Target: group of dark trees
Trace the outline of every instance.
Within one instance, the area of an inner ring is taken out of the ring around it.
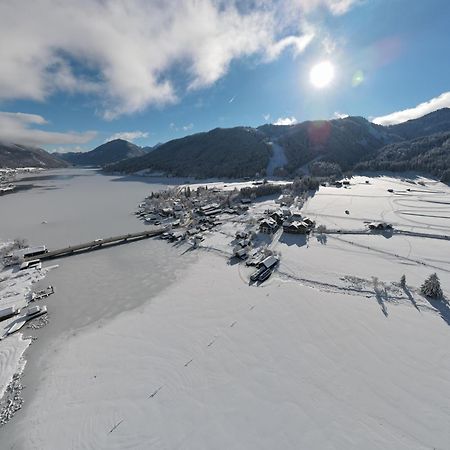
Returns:
[[[267,142],[266,137],[255,129],[243,127],[224,129],[217,128],[206,133],[200,133],[167,142],[146,155],[136,158],[129,159],[107,167],[107,169],[125,172],[133,172],[145,169],[155,172],[161,172],[174,176],[189,176],[202,179],[211,177],[232,178],[252,177],[264,175],[271,155],[271,149]]]
[[[309,168],[311,175],[318,177],[331,177],[342,178],[342,171],[340,165],[334,162],[324,161],[317,161],[310,164]]]
[[[355,170],[384,171],[419,171],[429,173],[438,177],[445,182],[450,182],[450,132],[445,132],[419,138],[413,140],[388,145],[376,153],[371,154],[367,159],[356,164]]]
[[[288,186],[286,185],[270,183],[264,183],[260,185],[241,188],[240,192],[242,197],[247,198],[255,198],[279,194]]]

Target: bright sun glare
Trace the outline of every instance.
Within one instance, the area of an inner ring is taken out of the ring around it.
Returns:
[[[317,88],[324,88],[330,84],[334,77],[334,68],[333,64],[328,61],[323,61],[313,66],[310,72],[310,82]]]

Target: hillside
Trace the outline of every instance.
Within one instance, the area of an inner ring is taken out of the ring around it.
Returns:
[[[374,153],[365,161],[361,162],[354,167],[358,170],[372,170],[376,171],[380,170],[397,171],[420,170],[442,178],[446,174],[443,181],[450,181],[447,177],[450,176],[449,170],[450,168],[450,132],[443,132],[415,139],[392,144],[385,146],[378,151]]]
[[[177,176],[189,176],[201,178],[214,177],[236,177],[253,176],[258,173],[262,174],[265,170],[269,161],[271,151],[266,142],[266,135],[252,128],[238,127],[229,129],[222,129],[218,128],[205,133],[200,133],[171,141],[161,145],[151,152],[141,157],[135,158],[108,166],[108,170],[131,172],[147,169],[156,172],[162,172]]]
[[[412,139],[429,135],[441,132],[450,131],[450,108],[444,108],[428,114],[416,119],[411,120],[395,125],[385,127],[390,134],[395,134],[404,139]]]
[[[420,118],[388,127],[375,124],[361,117],[349,117],[341,119],[312,121],[287,126],[264,125],[258,128],[239,127],[228,129],[216,129],[206,133],[201,133],[168,142],[159,146],[149,154],[110,165],[106,169],[121,172],[133,172],[146,170],[180,176],[192,176],[200,178],[217,177],[234,177],[253,176],[257,173],[264,176],[272,153],[270,142],[277,142],[283,149],[287,160],[283,173],[294,177],[305,166],[317,160],[333,163],[338,170],[351,170],[361,162],[375,160],[374,166],[387,166],[385,156],[376,159],[379,151],[397,153],[399,158],[404,154],[410,140],[426,136],[433,135],[437,132],[450,132],[450,109],[444,108]],[[414,165],[417,169],[439,175],[448,166],[446,156],[439,155],[439,164],[434,164],[425,157],[420,159],[417,154],[430,151],[426,140],[413,144]],[[398,168],[407,162],[397,161]]]
[[[40,148],[10,143],[0,142],[0,168],[36,167],[41,168],[59,168],[68,166],[67,162],[64,161]]]
[[[123,139],[117,139],[101,145],[97,147],[93,150],[88,152],[73,152],[58,154],[59,157],[74,165],[87,166],[101,166],[117,162],[126,159],[145,155],[147,152],[142,149],[138,146]]]
[[[322,159],[340,164],[343,169],[347,169],[373,150],[381,147],[397,138],[388,133],[383,127],[374,124],[361,117],[346,117],[348,118],[324,121],[309,121],[288,127],[278,138],[279,144],[284,148],[288,162],[286,168],[289,173],[293,173],[303,165],[318,157]]]
[[[160,146],[150,154],[107,167],[111,170],[131,172],[147,169],[183,176],[210,177],[229,177],[252,176],[257,173],[264,175],[271,153],[268,142],[277,141],[284,149],[288,162],[285,168],[288,173],[294,174],[298,168],[319,156],[338,163],[347,169],[373,149],[379,148],[397,138],[384,131],[383,127],[373,124],[362,118],[350,116],[350,118],[326,121],[310,121],[290,126],[265,125],[256,129],[240,127],[229,129],[216,129],[206,133],[201,133],[172,141]]]

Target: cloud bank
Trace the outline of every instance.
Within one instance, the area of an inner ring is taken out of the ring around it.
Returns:
[[[415,107],[391,113],[387,115],[374,118],[371,122],[378,124],[387,126],[388,125],[392,125],[404,122],[409,120],[418,118],[422,116],[442,108],[450,107],[450,91],[442,94],[426,102],[421,103]]]
[[[149,134],[148,132],[138,131],[128,131],[124,132],[119,132],[112,135],[104,142],[107,142],[112,140],[121,139],[126,140],[132,142],[138,139],[146,138],[150,135]]]
[[[286,117],[282,118],[283,117],[278,118],[273,124],[274,125],[293,125],[299,122],[297,120],[294,116],[290,117]]]
[[[289,47],[296,53],[302,52],[314,38],[314,28],[307,23],[307,16],[314,8],[325,7],[333,14],[344,14],[358,0],[186,0],[180,1],[142,0],[78,0],[74,3],[55,0],[7,0],[0,2],[0,25],[5,46],[0,44],[0,59],[2,63],[0,74],[0,100],[28,99],[41,101],[58,92],[79,93],[96,96],[98,109],[106,119],[140,111],[150,106],[166,105],[175,102],[185,90],[200,89],[210,86],[226,74],[233,60],[253,56],[262,62],[275,59]]]
[[[55,145],[78,144],[83,144],[90,141],[96,136],[96,132],[92,131],[88,131],[83,133],[69,132],[51,132],[35,128],[35,126],[45,125],[48,123],[45,118],[39,115],[33,114],[5,112],[0,112],[0,139],[7,142],[18,143],[26,145],[39,146],[55,144]]]

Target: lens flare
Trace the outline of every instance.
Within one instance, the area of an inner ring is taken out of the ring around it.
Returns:
[[[324,61],[317,64],[312,67],[310,73],[310,83],[317,88],[323,88],[329,85],[334,78],[335,71],[334,67],[332,63],[328,61]]]
[[[361,84],[364,80],[364,75],[362,71],[361,70],[357,70],[353,76],[352,79],[352,86],[355,87]]]

